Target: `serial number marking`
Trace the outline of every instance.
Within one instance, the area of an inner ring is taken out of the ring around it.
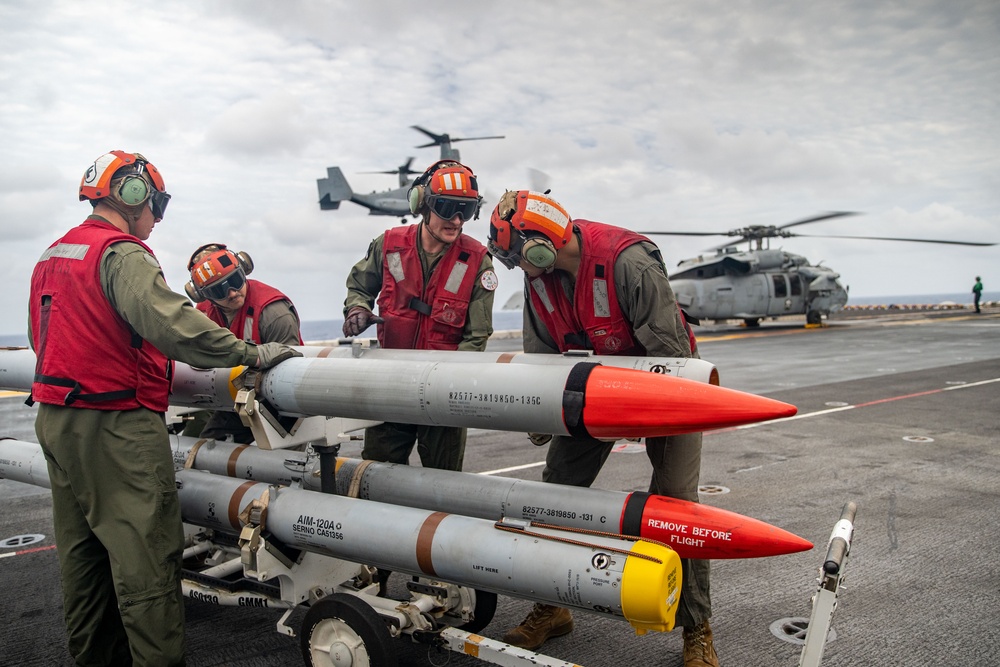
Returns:
[[[577,519],[577,513],[573,511],[559,509],[531,506],[522,506],[522,514],[529,516],[546,516],[571,519]]]
[[[448,400],[457,401],[472,401],[480,403],[510,404],[525,405],[541,405],[543,399],[538,395],[523,395],[461,391],[449,391]]]

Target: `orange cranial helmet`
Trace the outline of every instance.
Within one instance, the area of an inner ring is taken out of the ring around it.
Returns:
[[[464,222],[477,218],[482,199],[479,194],[477,178],[468,167],[453,160],[441,160],[432,165],[414,181],[408,192],[410,211],[415,215],[427,210],[432,211],[444,219],[449,220],[459,214]]]
[[[162,219],[171,195],[166,193],[163,179],[157,168],[139,153],[132,153],[116,150],[100,156],[88,168],[82,178],[79,190],[80,201],[89,200],[93,202],[107,198],[116,204],[128,207],[137,207],[149,202],[155,218]]]
[[[526,190],[505,192],[491,215],[489,240],[487,244],[491,254],[509,268],[517,268],[522,258],[538,268],[549,268],[554,264],[557,251],[567,245],[572,234],[571,218],[566,210],[557,202],[545,194]]]
[[[193,253],[188,265],[192,280],[184,287],[188,295],[195,303],[206,299],[223,300],[228,296],[230,290],[240,290],[245,283],[247,274],[253,271],[253,260],[244,252],[234,253],[223,244],[213,243],[201,247]]]

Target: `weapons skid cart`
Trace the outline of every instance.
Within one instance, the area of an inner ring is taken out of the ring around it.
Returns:
[[[185,596],[214,604],[285,609],[275,626],[279,633],[298,638],[306,665],[392,667],[398,663],[393,639],[406,635],[432,652],[457,652],[497,665],[571,666],[576,664],[549,657],[475,634],[491,623],[496,607],[498,593],[454,583],[417,575],[416,568],[384,563],[368,565],[289,543],[294,535],[275,535],[267,519],[278,499],[295,501],[293,494],[306,495],[335,502],[362,503],[373,528],[380,524],[378,512],[392,512],[395,522],[403,512],[420,512],[483,525],[491,522],[355,499],[327,496],[302,489],[302,476],[315,473],[298,460],[288,460],[293,486],[269,486],[195,470],[178,472],[185,522],[187,545],[184,564],[199,563],[195,569],[185,569],[183,587]],[[672,629],[679,588],[679,560],[669,548],[630,537],[612,538],[570,536],[553,527],[537,528],[527,521],[500,518],[491,529],[508,540],[512,532],[525,542],[551,542],[535,549],[556,550],[547,557],[529,557],[535,570],[567,557],[559,549],[585,550],[595,566],[623,572],[623,561],[645,558],[660,564],[656,556],[669,551],[677,574],[671,581],[673,604],[658,610],[630,611],[628,619],[641,635],[649,629],[665,631]],[[236,411],[256,436],[260,449],[280,450],[311,442],[320,459],[320,489],[333,495],[336,458],[341,443],[360,436],[350,435],[379,422],[323,417],[305,417],[286,432],[254,392],[255,372],[247,372],[236,400]],[[304,506],[300,501],[280,521],[282,527],[325,534],[329,541],[343,540],[340,522],[319,519],[320,509],[306,521],[290,519]],[[406,583],[406,600],[379,596],[379,565],[413,575]],[[234,500],[250,487],[267,487],[239,511],[237,524],[215,515],[234,512]],[[486,542],[490,536],[463,527],[457,541]],[[297,631],[289,622],[294,612],[306,609]],[[639,541],[631,555],[614,544]],[[609,603],[621,593],[617,584],[610,598],[581,604]],[[557,603],[543,595],[518,595]],[[439,558],[441,552],[428,546],[427,553]],[[635,620],[645,612],[647,620]],[[215,521],[220,529],[209,528]]]

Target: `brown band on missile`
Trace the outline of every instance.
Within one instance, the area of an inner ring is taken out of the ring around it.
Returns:
[[[247,449],[250,445],[239,445],[233,449],[227,461],[227,476],[232,477],[236,477],[236,468],[237,460],[243,451]]]
[[[324,358],[328,357],[334,348],[332,347],[324,347],[317,356],[317,358]]]
[[[196,443],[189,452],[184,464],[184,469],[189,469],[193,468],[196,459],[197,453],[201,446],[207,442],[207,439],[203,439],[196,442]]]
[[[497,358],[496,363],[501,364],[510,364],[516,356],[516,353],[509,352],[503,353]]]
[[[227,510],[228,514],[228,518],[232,527],[237,530],[241,530],[241,524],[239,518],[240,505],[243,498],[250,489],[258,483],[250,480],[239,486],[233,493],[230,499]]]
[[[425,520],[419,529],[416,546],[416,557],[418,565],[423,573],[436,576],[432,560],[432,548],[435,535],[438,525],[449,515],[442,512],[434,512]]]

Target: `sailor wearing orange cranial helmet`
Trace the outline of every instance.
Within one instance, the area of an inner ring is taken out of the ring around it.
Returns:
[[[437,161],[414,181],[408,193],[411,213],[422,216],[419,224],[394,227],[372,241],[365,257],[353,267],[347,279],[347,295],[344,305],[345,322],[343,331],[346,336],[358,336],[372,324],[378,324],[377,333],[381,347],[400,349],[455,350],[483,351],[492,332],[492,308],[498,281],[485,246],[463,232],[465,223],[477,219],[482,202],[477,178],[469,167],[453,160]],[[460,471],[464,457],[466,429],[388,423],[366,430],[362,458],[406,464],[416,442],[423,466]],[[373,312],[377,302],[378,316]]]

